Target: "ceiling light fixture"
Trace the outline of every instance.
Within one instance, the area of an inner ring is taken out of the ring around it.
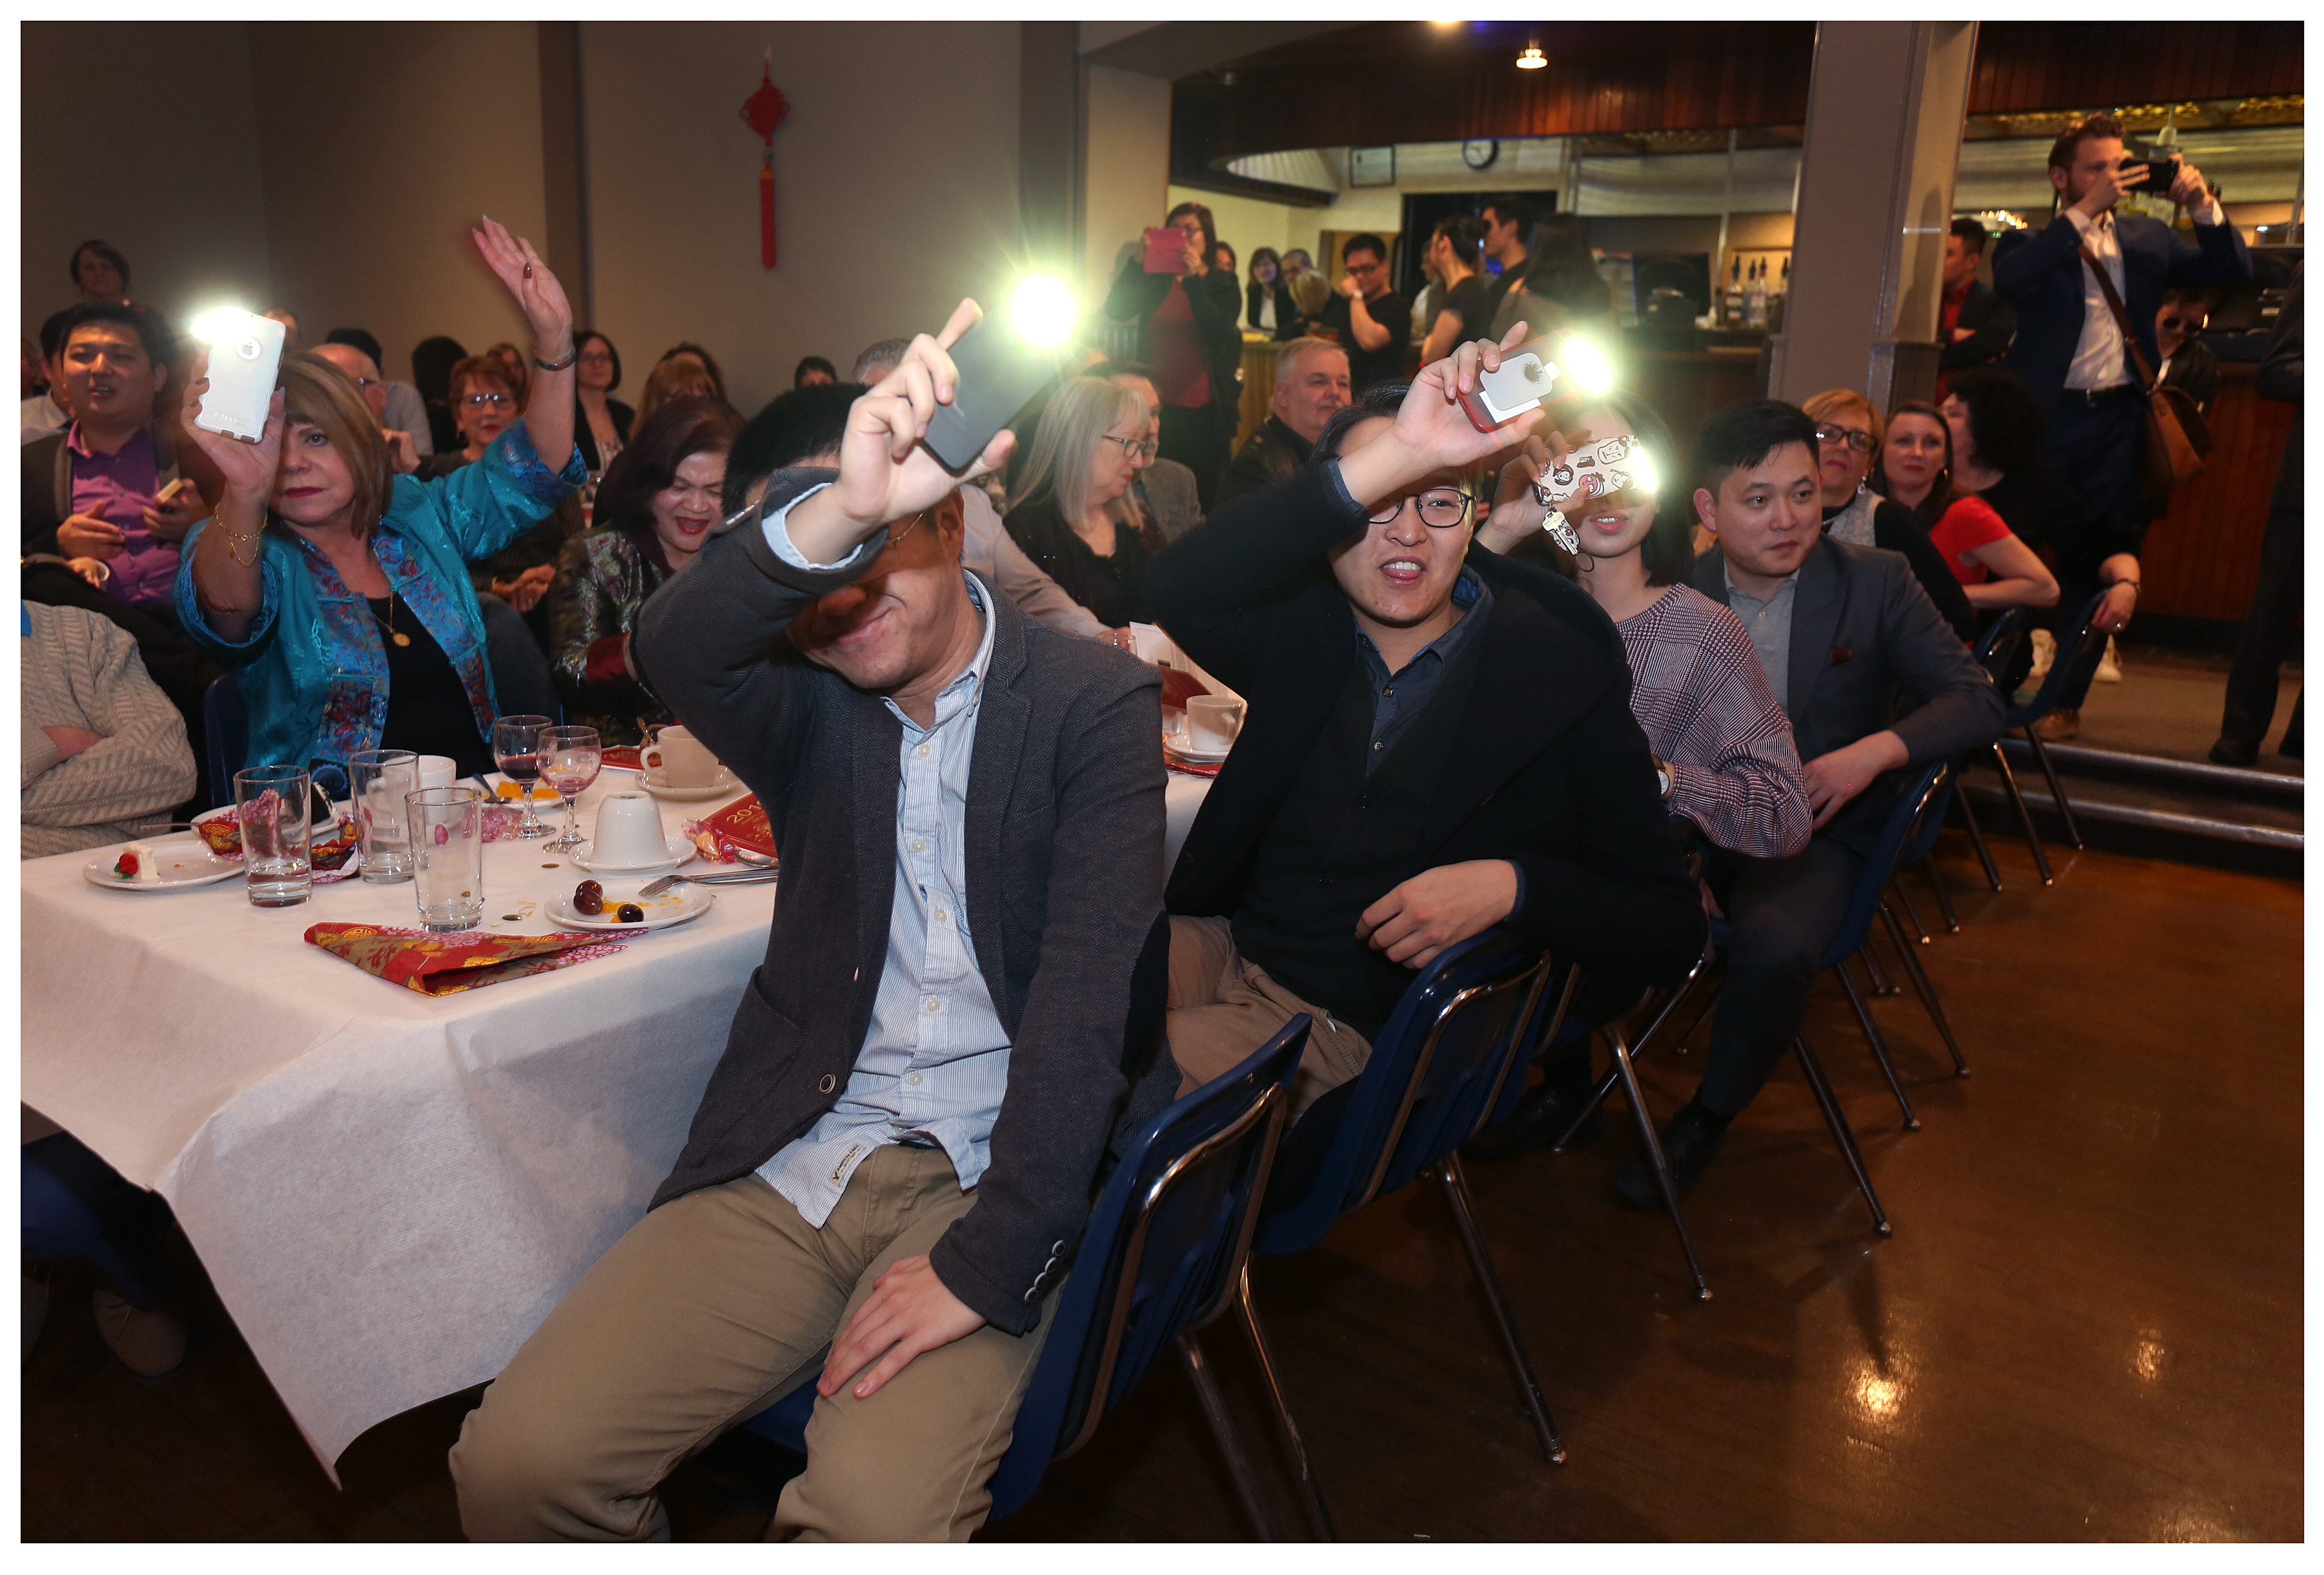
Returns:
[[[1525,70],[1533,70],[1545,68],[1547,62],[1543,51],[1536,43],[1530,42],[1515,62],[1517,69]]]

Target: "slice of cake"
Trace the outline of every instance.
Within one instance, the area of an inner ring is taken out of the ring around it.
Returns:
[[[159,884],[162,878],[159,861],[151,847],[142,842],[132,842],[126,845],[116,863],[114,873],[121,879],[143,884]]]

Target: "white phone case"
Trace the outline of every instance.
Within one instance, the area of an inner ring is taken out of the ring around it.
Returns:
[[[1477,396],[1497,425],[1538,407],[1549,397],[1561,369],[1530,350],[1505,361],[1497,370],[1479,374]]]
[[[208,383],[193,423],[202,429],[255,442],[263,434],[285,338],[285,326],[273,320],[240,312],[222,313],[217,338],[210,348],[207,373]]]

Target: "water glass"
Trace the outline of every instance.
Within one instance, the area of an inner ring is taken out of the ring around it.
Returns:
[[[549,828],[535,813],[531,794],[534,784],[540,776],[539,736],[552,726],[552,718],[543,715],[503,715],[494,721],[491,743],[494,758],[502,772],[522,789],[523,812],[514,835],[528,839],[548,835]]]
[[[236,772],[234,785],[248,900],[256,906],[279,907],[306,903],[311,892],[312,877],[309,861],[311,781],[307,770],[294,765],[259,765]]]
[[[414,857],[404,800],[418,788],[419,756],[410,750],[378,749],[355,753],[348,758],[353,806],[361,848],[361,880],[376,884],[400,883],[412,878]]]
[[[602,762],[601,737],[595,728],[581,726],[560,726],[541,729],[539,740],[540,772],[564,801],[567,820],[562,837],[543,845],[543,850],[570,853],[581,845],[576,824],[576,798],[597,779]]]
[[[484,795],[475,788],[456,786],[418,790],[406,799],[408,824],[415,850],[415,894],[421,924],[429,931],[455,931],[475,928],[484,908],[483,863]]]

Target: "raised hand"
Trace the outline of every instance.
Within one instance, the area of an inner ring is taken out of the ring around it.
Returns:
[[[1524,416],[1487,432],[1479,431],[1460,402],[1460,394],[1475,392],[1479,373],[1499,369],[1501,353],[1525,340],[1527,324],[1517,321],[1499,343],[1480,340],[1458,346],[1450,357],[1426,366],[1415,380],[1387,434],[1339,459],[1342,480],[1357,501],[1369,505],[1437,471],[1464,469],[1508,448],[1523,430]]]
[[[504,226],[484,216],[471,232],[481,256],[514,298],[526,317],[534,337],[536,351],[551,352],[546,358],[559,358],[570,346],[573,313],[561,285],[528,241],[513,236]]]
[[[279,388],[271,395],[264,431],[254,444],[198,426],[191,417],[199,413],[199,402],[209,388],[206,377],[197,382],[189,392],[193,404],[185,425],[185,433],[220,470],[231,494],[263,501],[270,497],[280,462],[284,424],[284,394]]]

